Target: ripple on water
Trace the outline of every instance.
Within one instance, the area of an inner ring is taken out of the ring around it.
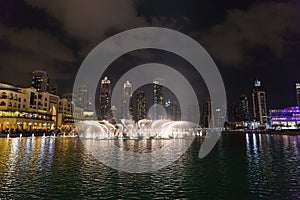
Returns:
[[[198,153],[202,140],[197,138],[189,150],[173,164],[154,173],[136,174],[131,174],[120,172],[105,166],[87,154],[79,139],[75,138],[47,138],[43,140],[37,137],[33,139],[24,138],[6,139],[0,139],[0,199],[20,199],[25,198],[38,199],[42,198],[59,199],[159,199],[230,199],[234,198],[247,199],[267,198],[278,199],[286,198],[295,199],[299,198],[300,190],[300,165],[300,151],[299,138],[292,136],[246,135],[224,135],[210,154],[203,160],[198,159]],[[149,145],[139,144],[135,141],[126,141],[126,146],[119,141],[118,145],[122,146],[125,150],[141,152],[149,152]],[[161,148],[162,143],[158,142],[156,148]]]

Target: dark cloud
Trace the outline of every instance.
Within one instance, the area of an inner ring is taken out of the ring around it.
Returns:
[[[286,39],[286,35],[288,30],[295,32],[299,32],[299,22],[296,21],[294,17],[298,11],[294,3],[282,3],[268,2],[266,3],[258,3],[251,5],[248,9],[242,10],[238,9],[228,10],[228,15],[223,23],[212,26],[209,31],[200,33],[197,37],[211,53],[211,54],[223,64],[229,66],[241,66],[254,60],[254,58],[250,52],[257,47],[264,46],[274,53],[274,57],[280,58],[287,46],[288,42]]]
[[[8,1],[0,1],[0,81],[20,85],[29,85],[31,71],[38,68],[45,69],[58,84],[60,93],[72,89],[72,82],[78,68],[86,55],[98,44],[106,38],[127,29],[145,26],[159,26],[178,30],[191,36],[206,48],[218,65],[222,74],[229,95],[237,97],[242,93],[250,93],[252,80],[256,77],[261,78],[272,100],[276,106],[285,101],[291,104],[294,100],[294,90],[285,90],[288,86],[292,86],[299,76],[297,69],[299,59],[296,55],[300,52],[295,46],[299,46],[300,18],[298,13],[299,3],[295,0],[282,1],[262,0],[233,0],[229,1],[217,0],[138,0],[94,0],[87,2],[83,0],[53,0],[49,1],[33,0],[12,0]],[[117,62],[117,68],[128,63],[137,63],[141,60],[156,60],[166,64],[177,65],[171,60],[176,60],[165,55],[161,57],[152,52],[133,52],[130,57],[132,61],[122,59]],[[275,83],[276,89],[272,89],[273,77],[282,79],[281,75],[288,72],[293,75],[284,79],[282,84]],[[282,96],[276,94],[286,92],[287,100],[282,99]],[[112,75],[113,78],[120,75]],[[189,79],[195,79],[191,75]]]
[[[56,79],[67,79],[68,75],[57,73],[56,72],[58,68],[57,63],[60,62],[71,62],[75,61],[72,50],[67,47],[60,42],[57,38],[46,32],[35,29],[19,29],[9,28],[4,26],[0,26],[0,41],[5,42],[7,46],[6,50],[0,53],[0,67],[1,65],[0,71],[3,79],[8,82],[25,86],[30,83],[30,74],[31,71],[38,68],[48,68],[46,69],[50,74],[54,74]],[[29,78],[29,79],[25,80],[24,76]]]
[[[52,16],[58,19],[64,25],[64,29],[71,35],[79,39],[83,40],[94,41],[98,41],[103,38],[105,32],[109,29],[115,27],[119,29],[126,29],[146,25],[146,24],[143,18],[137,16],[136,12],[134,8],[134,1],[130,0],[103,0],[105,1],[94,0],[87,2],[83,0],[63,0],[65,1],[57,0],[46,1],[34,0],[26,0],[26,2],[30,4],[44,9]]]
[[[115,0],[111,1],[95,1],[87,3],[81,0],[73,1],[42,1],[26,0],[25,2],[12,0],[11,2],[1,2],[0,37],[1,50],[0,55],[0,63],[1,81],[8,82],[24,86],[29,84],[31,71],[38,68],[45,69],[56,80],[67,80],[73,77],[83,59],[91,49],[106,37],[108,32],[113,29],[121,30],[145,24],[143,18],[137,18],[132,1]],[[21,74],[26,76],[16,80],[16,71]]]

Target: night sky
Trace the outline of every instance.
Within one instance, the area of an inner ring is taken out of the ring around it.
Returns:
[[[300,80],[299,62],[300,58],[300,1],[279,0],[275,1],[263,0],[144,0],[137,1],[131,0],[32,0],[0,0],[0,82],[25,87],[29,86],[31,81],[31,72],[35,69],[43,69],[47,71],[52,83],[57,86],[59,94],[71,92],[76,73],[85,57],[95,46],[108,37],[114,34],[128,29],[147,26],[152,26],[170,28],[184,33],[196,40],[207,50],[218,66],[225,84],[229,105],[234,101],[238,101],[240,94],[246,94],[250,99],[254,78],[260,79],[267,94],[267,100],[268,108],[282,108],[296,105],[295,88],[295,83]],[[154,50],[134,53],[114,63],[115,68],[108,74],[114,79],[120,77],[118,66],[130,63],[134,64],[154,60],[171,64],[174,59],[169,54],[157,54]]]

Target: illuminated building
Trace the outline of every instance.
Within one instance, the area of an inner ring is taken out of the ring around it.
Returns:
[[[263,125],[267,123],[267,113],[266,98],[266,94],[262,89],[261,82],[258,80],[256,80],[255,83],[252,95],[253,106],[253,110],[254,118],[256,121],[260,122],[261,125]]]
[[[115,105],[114,104],[111,108],[112,117],[111,121],[113,122],[111,123],[116,123],[118,121],[117,116],[117,109]]]
[[[224,122],[227,121],[226,117],[227,113],[226,115],[226,110],[224,105],[223,104],[220,108],[216,108],[215,111],[215,115],[213,119],[214,121],[214,127],[218,127],[220,128],[224,126]]]
[[[60,98],[59,96],[46,92],[39,91],[35,88],[22,88],[7,84],[0,84],[0,130],[11,130],[15,131],[22,130],[26,131],[39,130],[52,130],[58,128],[71,128],[74,123],[74,119],[82,119],[83,109],[80,108],[74,105],[71,98]]]
[[[138,92],[137,90],[136,97],[136,107],[137,117],[137,121],[143,119],[147,118],[146,117],[147,112],[146,111],[146,101],[145,92],[143,90],[139,90]]]
[[[240,121],[244,121],[245,122],[250,120],[249,113],[249,106],[248,97],[245,95],[241,95],[240,98],[240,103],[239,107],[240,113]]]
[[[36,70],[32,72],[32,83],[31,85],[33,89],[34,87],[37,91],[41,92],[45,92],[47,91],[48,83],[48,76],[46,71],[40,70]]]
[[[153,120],[156,120],[161,118],[163,116],[158,116],[158,110],[155,109],[160,108],[155,105],[157,104],[163,106],[164,106],[164,86],[158,81],[154,81],[153,84],[153,95],[154,99],[152,100],[154,100],[153,104],[154,102],[153,113]]]
[[[154,84],[153,88],[154,100],[154,104],[158,104],[163,105],[164,103],[164,86],[159,83],[159,81],[154,81],[153,84]]]
[[[100,117],[101,119],[110,120],[111,118],[111,84],[110,80],[106,77],[102,80],[101,79],[100,92]]]
[[[36,89],[39,92],[48,92],[54,94],[56,93],[56,89],[49,83],[49,80],[47,72],[42,70],[36,70],[32,72],[32,78],[31,87]]]
[[[80,86],[77,90],[76,99],[76,106],[77,106],[85,110],[86,111],[90,110],[89,109],[89,98],[88,89],[86,85],[84,85]]]
[[[239,99],[239,104],[233,103],[230,108],[229,113],[230,122],[245,122],[249,121],[249,108],[248,99],[246,95],[241,95]]]
[[[298,106],[297,107],[293,107],[282,109],[274,109],[270,110],[270,113],[271,125],[274,126],[290,127],[291,128],[296,127],[300,127],[300,110]]]
[[[132,96],[132,84],[128,81],[126,81],[123,86],[123,90],[121,106],[121,118],[124,119],[131,119],[132,109],[130,105],[130,100]]]
[[[300,83],[296,83],[296,94],[297,104],[299,108],[300,106]]]
[[[204,126],[205,127],[209,127],[211,125],[212,113],[212,109],[211,100],[210,98],[206,98],[205,101],[203,108],[203,112],[202,123]]]
[[[75,121],[77,120],[81,120],[83,117],[83,109],[77,106],[73,103],[71,99],[63,97],[59,99],[58,113],[57,120],[57,126],[62,129],[69,129],[73,127]]]
[[[175,101],[167,100],[165,104],[166,114],[167,112],[167,118],[174,121],[179,120],[180,120],[180,113],[178,104]],[[194,113],[196,112],[195,109],[192,110],[195,111],[191,113]],[[194,119],[196,118],[192,118],[190,119]]]
[[[73,117],[72,114],[72,101],[67,98],[61,98],[59,101],[59,105],[58,122],[58,126],[63,128],[67,128],[70,124],[74,123]]]
[[[33,88],[21,88],[6,84],[0,84],[0,130],[6,130],[4,129],[15,130],[22,130],[45,129],[52,129],[56,128],[57,115],[58,111],[58,103],[59,97],[55,95],[51,94],[47,92],[40,92]]]

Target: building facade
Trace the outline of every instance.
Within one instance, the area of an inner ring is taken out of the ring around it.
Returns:
[[[78,120],[82,120],[83,118],[84,109],[81,108],[75,105],[73,101],[71,99],[63,97],[59,99],[58,108],[57,123],[57,127],[59,127],[61,129],[69,130],[73,128],[74,127],[74,123]]]
[[[270,110],[270,118],[271,124],[274,128],[274,126],[278,126],[288,128],[300,128],[300,110],[298,106],[294,107],[293,107],[282,109],[274,109]]]
[[[265,125],[267,122],[267,117],[268,119],[267,112],[266,95],[265,91],[262,90],[261,82],[258,80],[256,80],[254,84],[254,87],[252,95],[253,109],[253,113],[254,119],[260,123],[260,125]]]
[[[161,85],[159,81],[154,81],[153,84],[153,90],[154,100],[154,104],[164,105],[164,86],[162,84]]]
[[[136,97],[136,113],[137,113],[136,115],[137,121],[143,119],[145,119],[147,114],[146,105],[146,100],[145,91],[143,90],[139,90],[138,92],[137,90]]]
[[[106,77],[105,78],[101,80],[100,89],[100,102],[99,100],[100,106],[100,119],[110,120],[112,116],[111,111],[111,84],[110,80]]]
[[[55,95],[45,92],[38,91],[34,88],[21,88],[17,87],[7,84],[0,84],[0,129],[3,130],[9,129],[10,130],[28,130],[28,131],[36,129],[53,129],[57,128],[57,123],[56,125],[58,110],[58,105],[59,97]]]
[[[240,109],[240,121],[242,121],[246,122],[250,120],[249,105],[248,97],[245,95],[241,95],[240,98],[239,111]]]
[[[89,109],[89,96],[88,89],[86,85],[84,85],[80,86],[77,90],[76,99],[76,106],[77,106],[85,110],[85,111],[89,111],[90,107]]]
[[[203,106],[202,124],[205,127],[210,127],[211,123],[212,119],[212,107],[211,100],[210,98],[206,98],[204,103]]]
[[[300,83],[296,83],[296,94],[297,106],[300,107]]]
[[[174,121],[178,120],[181,120],[181,115],[179,105],[176,103],[178,102],[172,101],[170,99],[165,102],[165,111],[166,109],[167,119],[169,119]],[[196,117],[195,116],[191,116],[191,122],[192,120],[192,119],[196,119]],[[194,112],[190,112],[193,114],[195,112],[198,113],[197,111],[193,110]]]
[[[161,110],[156,110],[162,107],[164,107],[164,86],[158,81],[154,81],[153,84],[153,106],[154,104],[152,111],[152,115],[153,113],[152,119],[155,120],[161,119],[162,115],[162,113],[159,114],[159,111]]]
[[[132,105],[131,107],[130,102],[132,95],[132,84],[128,81],[126,81],[123,86],[122,100],[121,105],[121,118],[124,119],[130,119],[132,114]]]
[[[4,130],[15,131],[32,131],[62,129],[72,129],[75,121],[83,119],[83,109],[75,106],[71,99],[65,97],[61,98],[59,96],[33,88],[22,88],[7,84],[0,83],[0,131]]]
[[[224,124],[227,120],[227,111],[225,105],[221,105],[221,107],[217,108],[215,108],[215,110],[213,118],[214,127],[216,127],[220,128],[224,127]]]
[[[38,92],[48,92],[54,94],[56,94],[56,89],[50,83],[48,75],[46,71],[40,70],[36,70],[32,72],[32,77],[31,88],[35,88]]]

